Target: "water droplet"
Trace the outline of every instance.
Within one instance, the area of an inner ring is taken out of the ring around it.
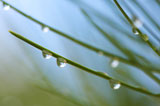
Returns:
[[[67,63],[67,61],[63,58],[59,57],[58,59],[57,57],[57,65],[62,68],[63,67],[65,67]]]
[[[149,39],[149,37],[145,34],[143,34],[142,37],[144,41],[148,41]]]
[[[116,57],[115,59],[112,59],[110,64],[112,68],[114,68],[118,67],[119,63],[119,61]]]
[[[104,55],[102,51],[98,51],[98,55],[101,56],[103,56]]]
[[[136,27],[139,28],[143,26],[143,22],[139,19],[136,17],[134,19],[133,17],[133,22]]]
[[[133,26],[132,31],[135,35],[139,35],[138,29],[134,27]]]
[[[10,9],[10,5],[8,5],[4,3],[3,5],[3,9],[6,11]]]
[[[49,27],[43,26],[42,29],[43,32],[48,32],[50,30]]]
[[[45,59],[50,59],[52,56],[53,55],[49,52],[45,50],[42,50],[42,54]]]
[[[112,89],[116,90],[120,88],[121,86],[120,82],[115,80],[110,79],[109,82]]]
[[[102,75],[109,76],[106,72],[96,72]]]
[[[109,76],[106,72],[103,72],[104,75]]]

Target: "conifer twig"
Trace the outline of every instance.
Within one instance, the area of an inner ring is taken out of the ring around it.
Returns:
[[[102,52],[104,56],[111,58],[116,58],[120,61],[127,64],[138,67],[142,67],[140,65],[136,63],[121,57],[110,53],[101,49],[95,47],[90,45],[78,40],[79,39],[76,39],[70,36],[69,35],[62,32],[56,29],[51,27],[51,26],[45,24],[30,16],[26,14],[14,7],[8,3],[2,0],[0,0],[1,1],[6,4],[10,6],[11,8],[25,17],[42,26],[46,26],[47,27],[53,32],[57,33],[57,34],[66,38],[74,42],[75,43],[80,45],[92,51],[97,53]]]
[[[46,26],[47,27],[53,32],[57,33],[57,34],[66,38],[86,48],[94,52],[102,52],[104,56],[111,58],[116,58],[120,61],[129,65],[134,66],[141,69],[146,70],[148,70],[148,68],[146,68],[143,66],[139,64],[134,62],[135,61],[131,61],[116,55],[110,53],[103,50],[90,45],[78,40],[79,39],[76,39],[70,36],[69,35],[62,32],[56,29],[52,28],[52,27],[45,24],[30,16],[26,14],[14,7],[8,3],[2,0],[0,0],[1,1],[7,5],[9,5],[11,8],[25,17],[42,26]]]
[[[85,18],[89,18],[88,19],[91,23],[91,25],[92,23],[94,27],[105,37],[111,41],[113,45],[117,47],[117,49],[118,49],[123,53],[129,57],[127,58],[131,58],[131,60],[136,62],[137,61],[133,58],[135,58],[134,55],[135,54],[133,54],[127,49],[125,49],[118,44],[111,36],[112,35],[110,35],[105,31],[98,26],[91,18],[83,9],[81,9],[82,13],[87,17]],[[150,68],[147,67],[143,68],[141,68],[145,66],[137,67],[142,70],[140,71],[142,71],[156,82],[159,84],[160,84],[160,80],[155,76],[151,73]],[[154,69],[153,66],[152,69]]]
[[[103,52],[103,55],[110,58],[116,58],[120,61],[125,63],[128,64],[132,65],[133,63],[126,59],[116,55],[110,53],[104,50],[100,49],[88,44],[81,41],[72,37],[67,34],[65,34],[65,33],[58,30],[50,26],[45,24],[30,16],[26,14],[14,7],[8,3],[2,0],[0,0],[1,1],[6,4],[10,6],[11,8],[25,17],[42,26],[44,26],[48,27],[51,31],[56,33],[61,36],[65,37],[65,38],[70,40],[77,44],[86,48],[92,51],[97,53],[102,52]]]
[[[82,70],[82,71],[86,71],[87,72],[95,75],[104,79],[109,80],[115,80],[106,73],[96,71],[81,65],[62,56],[53,52],[52,51],[47,49],[36,43],[35,43],[32,41],[24,37],[19,34],[16,33],[12,31],[9,31],[11,34],[27,43],[38,49],[42,51],[43,50],[44,50],[52,54],[53,57],[58,58],[60,57],[66,60],[68,64],[69,64],[73,66]],[[144,89],[139,87],[135,87],[127,84],[121,81],[119,81],[121,84],[122,85],[135,91],[150,95],[156,97],[160,97],[160,94],[155,94]]]
[[[144,35],[135,25],[134,25],[132,21],[126,13],[122,8],[118,2],[116,1],[118,0],[114,0],[115,3],[121,12],[130,24],[133,28],[136,28],[137,32],[138,30],[139,35],[143,40],[144,38],[143,39]],[[160,53],[156,47],[148,40],[144,40],[151,48],[159,57],[160,55]],[[147,35],[146,34],[146,36],[147,36]]]
[[[142,11],[147,17],[156,27],[159,31],[160,29],[160,27],[156,21],[146,12],[144,8],[142,8],[142,6],[135,0],[132,1],[142,10]]]
[[[160,44],[160,38],[158,38],[158,35],[153,32],[144,22],[143,25],[144,29],[145,29],[157,40]],[[131,14],[132,15],[132,19],[133,17],[138,18],[138,17],[134,11],[132,9],[126,2],[125,0],[124,3],[125,6]],[[137,2],[136,4],[139,6]],[[142,8],[141,7],[141,9],[142,9]],[[144,10],[143,11],[144,13]],[[146,12],[146,14],[147,14],[147,13]],[[150,18],[151,18],[151,17],[150,16]],[[141,20],[140,19],[140,21],[141,21]],[[154,23],[155,23],[155,22],[154,21]]]

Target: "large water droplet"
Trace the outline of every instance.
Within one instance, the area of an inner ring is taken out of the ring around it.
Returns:
[[[57,65],[62,68],[63,67],[65,67],[67,63],[67,61],[63,58],[59,57],[58,59],[57,57]]]
[[[49,52],[45,50],[42,50],[42,54],[45,59],[50,59],[52,57],[52,53]]]
[[[143,34],[142,37],[144,41],[148,41],[149,39],[149,37],[145,34]]]
[[[115,59],[112,59],[110,63],[111,67],[114,68],[118,67],[119,63],[119,61],[116,57]]]
[[[138,28],[142,27],[143,26],[143,22],[139,19],[138,19],[136,16],[133,20],[134,25]]]
[[[133,26],[132,31],[135,35],[139,35],[138,29],[134,27]]]
[[[121,86],[120,82],[115,80],[110,79],[109,82],[112,89],[116,90],[120,88]]]
[[[50,30],[49,27],[45,26],[42,26],[42,31],[44,32],[48,32]]]
[[[3,9],[6,11],[10,9],[10,5],[4,4],[3,5]]]

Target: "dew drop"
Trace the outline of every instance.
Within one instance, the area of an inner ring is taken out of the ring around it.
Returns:
[[[53,55],[49,52],[45,50],[42,50],[42,54],[45,59],[50,59],[52,56]]]
[[[49,27],[43,26],[42,27],[42,31],[44,32],[48,32],[50,30]]]
[[[67,61],[63,58],[59,57],[58,59],[57,57],[57,65],[62,68],[63,67],[65,67],[67,63]]]
[[[102,72],[104,75],[109,76],[106,72]]]
[[[109,76],[106,72],[97,72],[97,73],[102,75]]]
[[[10,5],[4,4],[3,5],[3,9],[6,11],[10,9]]]
[[[103,56],[104,55],[102,51],[98,51],[98,55],[101,56]]]
[[[134,25],[138,28],[142,27],[143,26],[143,22],[139,19],[138,19],[136,16],[133,20]]]
[[[120,82],[115,80],[110,79],[109,82],[112,89],[116,90],[120,88],[121,86]]]
[[[110,64],[112,68],[114,68],[118,67],[119,63],[119,60],[115,58],[116,59],[112,59]]]
[[[134,27],[133,26],[132,31],[135,35],[139,35],[138,29]]]
[[[149,37],[145,34],[143,34],[142,37],[144,41],[148,41],[149,39]]]

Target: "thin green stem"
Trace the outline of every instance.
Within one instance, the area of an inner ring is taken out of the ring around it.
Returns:
[[[98,26],[87,13],[84,9],[81,9],[82,12],[93,26],[105,37],[111,41],[113,45],[117,47],[117,49],[118,49],[123,53],[129,57],[127,58],[131,58],[131,62],[132,61],[136,62],[136,66],[134,63],[135,67],[136,67],[140,69],[142,71],[159,84],[160,84],[160,80],[159,80],[154,76],[153,76],[151,72],[150,74],[151,70],[151,69],[158,70],[153,68],[154,67],[149,68],[149,67],[142,66],[133,58],[135,58],[134,55],[136,54],[132,54],[129,50],[125,49],[118,44],[115,40],[116,39],[113,39],[111,35],[110,35],[105,31]]]
[[[105,31],[100,28],[92,19],[84,9],[80,8],[80,9],[82,13],[86,18],[87,20],[88,18],[88,20],[101,34],[108,40],[118,49],[123,53],[129,58],[133,58],[133,53],[132,55],[131,51],[128,51],[130,50],[123,48],[125,47],[121,47],[121,46],[115,39],[114,40],[112,36]]]
[[[143,25],[144,29],[145,29],[157,40],[160,44],[160,38],[158,38],[158,35],[153,32],[144,22]],[[133,17],[138,18],[138,16],[136,14],[129,5],[125,2],[123,2],[125,6],[131,14],[132,15],[132,19]],[[139,4],[137,3],[136,3],[137,5]],[[143,12],[144,12],[144,11],[143,10]],[[147,14],[147,13],[146,12],[146,14]],[[141,20],[140,19],[140,21],[141,21]]]
[[[4,1],[0,0],[1,1],[6,4],[9,5],[10,5],[11,8],[15,10],[15,11],[19,13],[25,17],[42,26],[46,26],[50,28],[50,30],[58,34],[59,35],[60,35],[78,44],[86,48],[95,52],[101,52],[99,51],[103,52],[103,55],[111,58],[116,58],[120,61],[122,62],[136,67],[142,69],[143,66],[139,65],[139,64],[126,59],[116,55],[114,55],[103,50],[92,46],[76,39],[72,37],[71,37],[68,35],[56,29],[52,28],[52,27],[45,24],[26,14],[21,11],[17,9],[11,5]]]
[[[104,79],[109,80],[111,79],[116,80],[114,79],[107,74],[105,73],[96,71],[81,65],[62,56],[53,52],[52,51],[47,49],[48,48],[41,47],[43,46],[36,44],[38,43],[35,43],[32,41],[24,37],[19,34],[16,33],[12,31],[9,31],[11,34],[27,43],[38,49],[42,51],[43,50],[47,51],[52,54],[53,57],[58,58],[60,57],[65,59],[67,62],[69,64],[82,70],[82,71],[86,71],[87,72],[95,75]],[[139,92],[153,96],[158,97],[160,97],[160,94],[155,94],[144,89],[139,87],[135,87],[127,84],[123,82],[119,81],[121,84],[122,85],[135,91]]]
[[[78,7],[81,9],[85,10],[84,6],[87,7],[87,9],[91,10],[93,14],[100,18],[102,21],[103,19],[103,23],[104,22],[109,26],[114,29],[115,29],[124,35],[129,35],[126,37],[128,37],[134,40],[142,42],[141,41],[141,40],[134,38],[136,37],[131,36],[130,32],[127,31],[126,28],[124,28],[118,23],[114,21],[114,20],[107,16],[103,14],[98,11],[96,10],[98,9],[95,9],[88,5],[84,3],[82,4],[83,6],[82,6],[77,3]],[[125,19],[124,17],[122,21],[125,23],[128,23],[126,25],[128,26],[129,25],[128,22],[125,21]]]
[[[133,0],[133,1],[142,11],[147,17],[156,27],[159,31],[160,29],[160,27],[157,23],[145,10],[136,0]]]
[[[116,58],[120,61],[127,64],[132,65],[134,65],[135,67],[136,64],[126,59],[116,55],[114,55],[101,49],[95,47],[85,43],[74,38],[56,29],[52,28],[52,27],[41,22],[28,15],[17,9],[11,5],[6,2],[5,2],[1,0],[0,1],[1,1],[7,4],[8,6],[9,4],[11,8],[15,10],[15,11],[19,13],[25,17],[42,26],[45,26],[50,28],[50,30],[58,34],[59,35],[64,37],[82,46],[92,51],[97,53],[101,51],[102,53],[103,51],[103,55],[110,58]]]
[[[46,26],[47,27],[53,32],[57,33],[57,34],[66,38],[74,42],[75,43],[80,45],[92,51],[97,53],[101,51],[102,53],[103,51],[104,56],[112,58],[116,58],[120,60],[122,62],[126,63],[127,64],[131,64],[130,61],[127,60],[119,56],[115,55],[112,54],[108,52],[103,50],[90,45],[76,39],[70,36],[69,35],[62,32],[54,28],[53,28],[50,26],[43,23],[28,15],[17,9],[11,5],[6,2],[5,2],[1,0],[0,1],[1,1],[7,4],[8,6],[9,4],[11,8],[15,10],[15,11],[19,13],[25,17],[42,26]]]
[[[141,31],[137,28],[136,27],[133,23],[131,19],[129,17],[125,12],[117,1],[118,0],[114,0],[115,3],[119,9],[128,21],[132,27],[137,29],[138,32],[140,37],[143,39],[144,35]],[[159,57],[160,55],[160,53],[156,47],[148,40],[145,41],[146,40],[144,40]]]

